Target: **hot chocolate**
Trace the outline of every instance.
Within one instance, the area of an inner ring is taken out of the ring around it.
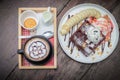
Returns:
[[[31,38],[26,44],[24,48],[25,54],[25,56],[29,59],[33,61],[41,61],[47,58],[49,54],[50,50],[50,48],[49,43],[44,40],[45,39],[39,38],[35,37],[37,38]]]

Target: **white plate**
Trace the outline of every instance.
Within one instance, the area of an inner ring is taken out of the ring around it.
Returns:
[[[61,46],[65,53],[74,60],[79,62],[86,63],[95,63],[101,61],[105,59],[112,54],[113,51],[116,47],[118,42],[119,36],[118,24],[117,24],[115,19],[111,13],[107,10],[104,8],[100,6],[95,4],[85,3],[86,4],[81,4],[74,7],[67,11],[62,18],[59,24],[58,31],[58,39]],[[94,8],[98,10],[103,15],[107,14],[110,18],[112,22],[114,27],[111,35],[111,39],[112,47],[110,48],[107,47],[107,43],[105,44],[105,48],[103,54],[101,55],[97,53],[99,52],[95,52],[95,54],[93,55],[88,56],[90,57],[85,57],[81,52],[77,52],[79,51],[75,48],[77,47],[74,47],[73,52],[74,53],[70,54],[70,49],[66,46],[68,46],[68,40],[69,42],[68,38],[69,39],[66,35],[66,40],[65,42],[64,39],[65,36],[62,36],[60,33],[60,29],[61,31],[62,26],[66,21],[68,17],[68,15],[73,15],[81,11],[82,10],[86,9],[89,8]]]

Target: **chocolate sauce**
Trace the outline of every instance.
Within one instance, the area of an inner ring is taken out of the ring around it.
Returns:
[[[110,38],[110,40],[108,42],[108,47],[110,47],[111,39],[111,34],[113,30],[113,27],[111,27]]]
[[[104,39],[100,40],[101,41],[97,44],[93,44],[92,42],[88,43],[90,44],[86,43],[86,40],[88,40],[87,35],[84,33],[86,32],[81,30],[84,29],[86,25],[92,25],[94,27],[87,19],[87,17],[79,28],[78,23],[77,25],[77,29],[74,33],[74,25],[72,28],[69,32],[68,35],[69,39],[68,46],[69,49],[71,46],[71,55],[73,52],[73,50],[75,46],[79,49],[77,50],[80,51],[86,56],[89,56],[91,52],[92,54],[92,52],[95,53],[95,49],[105,40],[105,37],[102,33],[101,31],[101,34],[103,38]],[[102,53],[104,50],[105,44],[103,44],[102,49]],[[84,48],[82,45],[84,42],[86,45]],[[66,39],[67,33],[64,38],[64,41],[66,41]],[[70,15],[68,15],[68,20],[70,17]],[[88,46],[91,45],[92,43],[93,47]]]
[[[64,41],[66,41],[66,36],[68,35],[68,37],[72,37],[70,36],[73,34],[74,28],[73,26],[71,30],[70,30],[68,34],[66,34],[65,33]],[[70,39],[68,43],[68,48],[72,47],[71,48],[71,54],[73,51],[74,45],[75,44],[71,43]],[[72,16],[68,15],[68,19],[73,16],[72,14]]]
[[[65,34],[64,41],[66,41],[66,38],[67,34]],[[68,15],[68,20],[70,17],[70,15]]]
[[[73,25],[72,28],[69,32],[69,36],[70,38],[73,33],[73,29],[74,31]],[[68,45],[68,49],[70,47],[71,41],[69,39]],[[69,17],[71,16],[69,15],[68,15]],[[71,18],[73,16],[72,14]],[[73,51],[73,50],[72,49],[72,51]]]
[[[69,36],[70,38],[73,33],[74,28],[72,27],[71,31],[69,31]],[[68,47],[69,49],[71,42],[71,41],[69,40]]]
[[[72,54],[73,53],[73,49],[74,49],[75,44],[71,42],[71,40],[69,40],[69,45],[70,45],[70,42],[72,45],[71,45],[71,53],[70,54]],[[74,32],[73,32],[74,28],[72,27],[72,32],[71,32],[72,34],[71,35],[72,35]],[[77,30],[80,27],[78,26],[79,24],[77,24]],[[69,47],[69,46],[68,47]]]
[[[77,29],[80,27],[78,25],[80,24],[77,24]]]
[[[73,43],[75,47],[76,46],[78,49],[78,50],[82,52],[85,56],[89,56],[91,52],[92,54],[92,52],[95,53],[95,49],[103,42],[104,39],[105,41],[105,37],[106,36],[102,35],[103,39],[102,40],[101,39],[99,43],[95,44],[92,43],[93,42],[87,43],[86,42],[87,39],[88,41],[87,35],[86,35],[84,30],[81,29],[84,29],[86,25],[91,25],[86,19],[81,26],[76,30],[77,31],[72,34],[74,35],[71,35],[70,39],[69,37],[69,41]],[[91,43],[93,45],[93,47],[90,47]],[[83,44],[86,44],[85,47],[83,47]],[[73,48],[72,47],[72,49],[73,49]]]
[[[66,35],[68,34],[65,34],[64,41],[66,41]]]
[[[100,32],[102,37],[102,39],[96,44],[95,44],[92,42],[88,43],[86,42],[88,39],[86,33],[85,35],[85,31],[81,30],[84,29],[86,25],[90,25],[94,27],[96,27],[92,25],[87,19],[87,17],[79,28],[78,24],[79,25],[78,23],[77,25],[77,29],[74,33],[74,25],[72,28],[69,32],[68,35],[69,39],[68,46],[69,49],[71,46],[71,52],[70,52],[72,55],[74,47],[76,46],[78,49],[78,51],[81,51],[86,57],[90,55],[91,53],[95,53],[95,49],[101,44],[101,42],[102,44],[101,48],[102,54],[104,52],[105,44],[106,43],[102,43],[103,42],[105,39],[105,37],[102,32]],[[113,27],[111,27],[110,38],[110,40],[108,42],[108,48],[110,46],[111,38],[111,33],[113,29]],[[66,39],[67,33],[64,38],[64,41],[66,41]],[[68,15],[68,20],[70,17],[70,15]],[[86,44],[84,48],[83,45],[83,44]],[[92,47],[89,45],[94,45]],[[95,17],[91,18],[94,19],[94,18]]]
[[[102,50],[102,54],[104,52],[105,44],[106,43],[102,43],[101,50]]]
[[[108,46],[109,48],[111,41],[111,37],[110,40],[108,42]]]
[[[69,38],[68,47],[69,49],[71,46],[71,50],[70,54],[74,53],[73,52],[73,51],[75,44],[73,43],[72,42]],[[69,37],[71,37],[74,32],[75,28],[74,30],[75,26],[72,26],[71,32],[70,30],[69,33]],[[77,25],[77,30],[78,28],[78,23]],[[71,18],[73,16],[72,14]],[[71,45],[70,46],[70,44],[71,44]]]

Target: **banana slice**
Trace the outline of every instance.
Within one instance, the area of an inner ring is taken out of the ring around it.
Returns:
[[[101,17],[101,13],[97,10],[92,8],[88,9],[87,9],[80,12],[75,15],[69,19],[67,20],[65,24],[63,24],[61,31],[60,31],[62,35],[64,35],[68,33],[72,27],[73,26],[74,26],[78,23],[83,20],[87,17],[94,16],[92,17],[100,18]]]

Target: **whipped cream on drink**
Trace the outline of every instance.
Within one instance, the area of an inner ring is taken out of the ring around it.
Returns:
[[[34,38],[30,40],[29,40],[26,45],[25,48],[25,50],[26,56],[30,59],[34,61],[39,61],[43,60],[48,56],[50,51],[50,47],[48,43],[48,41],[47,43],[44,39],[40,38]]]

